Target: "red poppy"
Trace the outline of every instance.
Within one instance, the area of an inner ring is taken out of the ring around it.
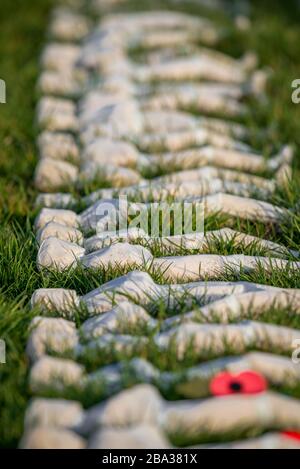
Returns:
[[[295,431],[291,430],[289,430],[281,432],[281,436],[282,435],[289,438],[299,441],[300,441],[300,432]]]
[[[238,374],[233,374],[229,372],[222,372],[215,376],[212,380],[210,384],[210,390],[213,395],[218,396],[241,393],[242,394],[254,394],[262,392],[267,389],[267,383],[264,377],[258,373],[251,371],[246,371]]]

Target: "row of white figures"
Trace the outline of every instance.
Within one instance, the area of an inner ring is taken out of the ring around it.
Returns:
[[[224,31],[215,23],[203,17],[182,13],[172,10],[118,13],[118,7],[125,8],[128,0],[92,0],[93,18],[87,17],[74,6],[54,9],[49,31],[50,41],[45,48],[41,60],[42,71],[38,85],[42,95],[37,109],[39,161],[35,172],[35,184],[40,193],[36,202],[39,212],[35,224],[38,252],[37,261],[39,269],[64,277],[98,275],[113,279],[85,292],[62,288],[41,288],[32,293],[31,305],[37,316],[33,319],[27,345],[27,354],[30,362],[29,385],[34,397],[26,412],[24,435],[19,446],[26,448],[170,448],[202,443],[209,435],[212,442],[227,435],[237,435],[229,444],[200,445],[195,447],[270,448],[299,448],[299,443],[284,430],[300,430],[300,405],[298,400],[284,395],[279,389],[299,386],[300,376],[296,358],[300,335],[298,329],[269,323],[266,319],[270,310],[283,311],[282,317],[300,314],[300,291],[243,281],[221,281],[228,272],[236,277],[260,270],[266,279],[272,270],[296,273],[299,268],[299,253],[281,244],[231,226],[234,219],[267,224],[277,230],[291,218],[291,211],[270,202],[275,191],[285,186],[291,175],[293,148],[285,146],[268,158],[250,146],[251,130],[232,119],[244,118],[251,111],[246,97],[263,100],[267,74],[258,68],[257,57],[250,51],[238,59],[214,50]],[[135,212],[149,213],[153,208],[170,201],[175,204],[202,206],[201,216],[217,215],[227,220],[219,229],[152,236],[147,226],[126,226]],[[258,376],[262,386],[259,393],[216,396],[211,389],[211,382],[223,373],[237,377],[250,370]],[[249,17],[237,16],[235,23],[240,30],[249,29]],[[204,6],[221,8],[228,2],[200,0]],[[241,441],[241,430],[266,434]],[[126,222],[124,228],[110,229],[115,217]],[[217,250],[219,245],[230,246],[231,255],[223,255]],[[267,132],[263,129],[254,136],[256,141],[266,138]],[[164,398],[170,391],[179,397],[171,402]],[[94,190],[83,193],[89,182]]]

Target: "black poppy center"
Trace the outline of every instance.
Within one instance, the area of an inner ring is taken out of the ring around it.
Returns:
[[[235,392],[240,392],[242,389],[242,384],[240,382],[236,381],[232,381],[230,384],[230,389]]]

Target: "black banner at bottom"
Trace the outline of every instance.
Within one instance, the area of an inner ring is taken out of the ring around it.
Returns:
[[[202,449],[179,449],[157,450],[111,450],[106,450],[7,450],[5,455],[10,464],[16,461],[23,466],[30,463],[33,467],[37,465],[45,467],[51,466],[53,469],[53,464],[73,466],[83,468],[103,467],[101,468],[119,466],[129,468],[135,468],[147,466],[166,464],[173,466],[183,466],[187,465],[194,467],[217,463],[222,459],[222,464],[234,464],[251,464],[259,462],[259,467],[263,464],[268,466],[274,462],[278,464],[284,464],[293,463],[293,459],[297,457],[297,452],[285,450],[281,451],[275,450],[271,451],[267,450],[224,450]]]

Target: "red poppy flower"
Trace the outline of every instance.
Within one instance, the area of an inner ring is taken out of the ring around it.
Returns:
[[[212,380],[210,384],[210,390],[212,394],[216,396],[220,396],[239,393],[244,394],[253,394],[262,392],[267,389],[267,383],[264,377],[258,373],[251,371],[247,371],[237,374],[233,374],[229,372],[222,372],[215,376]]]
[[[281,432],[281,436],[282,435],[289,438],[299,441],[300,441],[300,432],[295,431],[291,430],[289,430]]]

